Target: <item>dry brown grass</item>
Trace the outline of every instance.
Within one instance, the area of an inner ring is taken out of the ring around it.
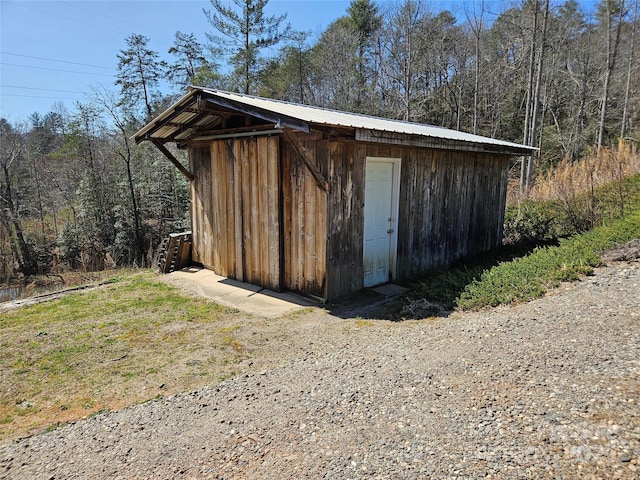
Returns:
[[[616,149],[604,148],[592,151],[582,160],[574,162],[566,159],[543,175],[539,175],[530,191],[521,195],[517,184],[510,184],[509,189],[508,204],[518,209],[519,215],[521,207],[534,204],[539,206],[538,210],[554,223],[557,235],[564,236],[589,230],[601,224],[605,218],[613,219],[625,215],[633,203],[633,197],[638,193],[631,178],[640,172],[640,156],[635,145],[620,141]]]
[[[617,149],[602,148],[598,151],[593,151],[585,158],[577,162],[571,162],[568,158],[562,161],[545,175],[538,177],[528,196],[530,200],[539,201],[556,200],[565,201],[585,193],[593,193],[598,187],[609,184],[613,185],[632,175],[640,172],[640,155],[635,146],[620,140]]]

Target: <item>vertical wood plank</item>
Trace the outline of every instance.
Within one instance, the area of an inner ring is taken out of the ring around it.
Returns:
[[[235,278],[240,281],[244,281],[243,249],[244,241],[244,230],[243,226],[244,214],[244,205],[242,192],[243,190],[243,181],[244,177],[243,172],[242,151],[240,143],[236,141],[232,143],[232,152],[234,163],[234,182],[233,186],[234,204],[234,226],[235,230],[234,241],[235,273]]]
[[[266,139],[266,146],[268,162],[267,179],[268,212],[267,217],[267,224],[268,230],[267,235],[269,243],[267,262],[268,262],[268,281],[271,288],[277,291],[281,290],[281,242],[280,207],[280,179],[278,137],[271,137]]]
[[[292,245],[293,241],[292,234],[292,215],[293,211],[292,198],[292,172],[289,151],[283,147],[282,150],[282,181],[283,203],[283,230],[283,259],[284,271],[283,288],[294,289],[292,277],[292,265],[294,260],[292,252]]]
[[[225,145],[224,151],[224,172],[223,181],[220,186],[223,192],[225,209],[224,214],[226,222],[226,229],[225,234],[226,240],[225,244],[226,252],[226,266],[227,276],[234,278],[236,271],[236,263],[235,248],[236,238],[235,219],[236,209],[234,201],[234,187],[235,183],[234,172],[234,159],[228,152],[233,150],[233,141],[229,139],[230,145]]]
[[[228,275],[223,261],[224,252],[223,247],[226,243],[226,238],[223,237],[223,228],[222,223],[224,219],[221,212],[223,199],[219,185],[220,183],[220,177],[222,173],[220,147],[222,142],[213,142],[211,145],[211,179],[210,177],[211,192],[207,204],[207,210],[211,212],[212,242],[213,246],[212,251],[212,257],[211,261],[215,272],[221,275]]]
[[[250,161],[251,180],[250,203],[251,207],[250,228],[248,232],[248,244],[252,247],[247,250],[248,263],[248,267],[251,273],[249,277],[251,283],[260,283],[259,250],[260,221],[259,216],[259,191],[258,186],[259,178],[259,160],[257,156],[257,145],[253,142],[245,141],[248,149],[248,157]]]

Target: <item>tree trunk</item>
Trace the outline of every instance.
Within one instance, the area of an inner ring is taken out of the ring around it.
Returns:
[[[630,89],[630,85],[633,71],[635,52],[635,41],[637,17],[637,6],[638,8],[637,0],[635,0],[633,6],[633,14],[632,27],[631,40],[630,53],[628,61],[628,65],[624,99],[622,121],[620,137],[624,138],[626,134],[626,127],[628,116],[628,112]]]
[[[622,18],[624,14],[624,1],[621,1],[618,22],[615,31],[615,38],[612,40],[612,17],[614,16],[611,12],[610,1],[606,0],[607,15],[605,16],[606,22],[606,30],[607,68],[606,68],[602,95],[601,100],[600,118],[599,122],[597,144],[598,150],[603,146],[605,125],[610,83],[611,77],[614,69],[617,56],[622,24]]]
[[[142,260],[144,255],[144,247],[140,229],[140,219],[136,196],[135,193],[134,184],[131,171],[131,153],[128,142],[125,136],[126,152],[126,160],[125,158],[127,175],[134,219],[134,238],[136,249],[134,257]],[[124,131],[122,135],[126,135]]]
[[[530,51],[529,65],[526,96],[525,115],[523,133],[523,145],[530,145],[531,140],[530,135],[530,126],[533,95],[533,86],[535,63],[535,55],[537,36],[538,10],[538,1],[534,1],[534,12]],[[527,165],[526,157],[522,157],[521,164],[520,187],[520,194],[525,193]]]
[[[2,215],[4,225],[7,230],[12,252],[18,264],[19,270],[26,276],[36,275],[37,271],[37,264],[24,238],[22,226],[17,215],[13,194],[11,187],[9,172],[5,164],[2,166],[6,184],[2,197],[2,201],[6,215]]]
[[[542,36],[538,60],[536,80],[532,115],[531,126],[531,130],[529,136],[530,144],[535,146],[536,142],[536,132],[538,120],[538,112],[540,104],[540,92],[542,80],[542,73],[543,69],[547,29],[549,6],[549,0],[546,0],[544,9],[543,19]],[[534,159],[537,153],[532,152],[528,160],[526,179],[526,191],[528,192],[532,180]]]
[[[479,17],[476,15],[474,7],[474,15],[472,20],[465,11],[465,15],[467,16],[467,20],[475,38],[475,69],[474,88],[473,121],[473,134],[477,134],[478,130],[478,116],[479,118],[478,109],[478,94],[480,75],[480,44],[482,33],[483,19],[485,8],[484,0],[480,1],[480,9],[481,9]]]

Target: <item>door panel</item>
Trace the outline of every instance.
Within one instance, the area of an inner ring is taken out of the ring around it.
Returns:
[[[364,286],[371,286],[388,282],[392,273],[392,235],[395,229],[394,194],[394,162],[367,161],[366,170],[365,191],[364,226]]]

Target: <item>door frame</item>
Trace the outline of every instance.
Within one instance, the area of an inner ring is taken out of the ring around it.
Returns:
[[[391,211],[391,217],[390,228],[393,230],[390,236],[389,251],[389,271],[391,275],[390,281],[396,279],[397,254],[399,215],[400,185],[402,159],[391,157],[379,157],[367,156],[365,159],[365,170],[364,193],[365,203],[367,199],[366,187],[367,183],[366,176],[367,165],[370,163],[392,163],[392,174]],[[363,231],[363,255],[364,251],[365,236]],[[363,213],[363,228],[364,230],[364,211]],[[363,284],[364,282],[364,271],[363,273]]]

